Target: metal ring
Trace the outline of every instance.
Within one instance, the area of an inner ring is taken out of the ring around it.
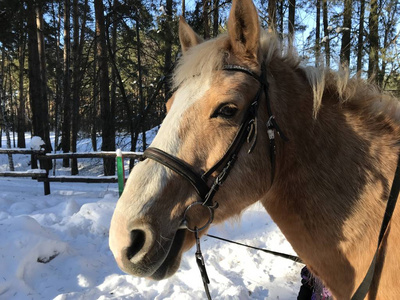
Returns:
[[[203,202],[194,202],[187,207],[184,213],[183,220],[183,221],[186,225],[186,229],[192,232],[198,232],[203,230],[209,226],[213,221],[214,216],[213,207],[207,206],[208,205],[203,205]],[[197,226],[193,229],[189,227],[188,226],[186,218],[187,213],[189,210],[191,208],[198,205],[200,205],[208,209],[209,214],[209,218],[205,225],[198,227]]]

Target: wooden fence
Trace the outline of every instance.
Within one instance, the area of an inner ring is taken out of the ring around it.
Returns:
[[[93,183],[118,183],[118,176],[81,176],[77,175],[65,176],[60,176],[50,175],[50,169],[46,167],[51,165],[51,161],[57,159],[70,159],[74,158],[78,159],[83,158],[116,158],[116,152],[114,151],[91,152],[71,153],[54,154],[46,153],[43,151],[39,151],[27,149],[0,149],[0,154],[5,154],[9,155],[18,154],[26,154],[31,155],[31,166],[34,167],[38,165],[37,163],[39,160],[42,169],[33,169],[25,171],[10,171],[0,172],[0,177],[30,177],[44,184],[44,194],[46,195],[50,194],[50,182],[70,182]],[[122,152],[122,166],[124,165],[123,160],[124,158],[140,160],[142,157],[142,153],[138,152]]]

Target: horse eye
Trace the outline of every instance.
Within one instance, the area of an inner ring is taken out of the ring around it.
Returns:
[[[238,108],[234,105],[230,104],[226,104],[221,106],[217,109],[217,110],[214,115],[217,117],[217,116],[225,118],[231,118],[235,115],[238,110]]]

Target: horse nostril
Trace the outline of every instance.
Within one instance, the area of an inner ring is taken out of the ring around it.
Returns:
[[[131,245],[127,248],[127,257],[130,261],[143,247],[145,242],[145,235],[144,231],[140,230],[132,230],[130,234],[131,241]]]

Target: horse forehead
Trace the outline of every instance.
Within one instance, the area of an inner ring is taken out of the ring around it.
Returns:
[[[171,101],[168,113],[161,126],[158,133],[150,146],[159,148],[173,155],[176,155],[182,143],[179,135],[182,119],[183,121],[185,115],[195,103],[202,99],[210,87],[210,79],[203,79],[197,80],[193,79],[186,82],[177,90],[173,97],[173,101]]]

